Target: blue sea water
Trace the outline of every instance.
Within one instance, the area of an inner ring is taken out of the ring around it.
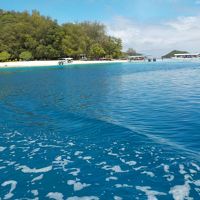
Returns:
[[[142,200],[168,200],[172,199],[179,200],[200,200],[200,67],[200,63],[184,62],[158,62],[139,64],[133,63],[74,66],[62,68],[57,67],[20,69],[1,69],[0,74],[0,199],[41,199],[96,200],[100,199],[111,200],[131,199]]]

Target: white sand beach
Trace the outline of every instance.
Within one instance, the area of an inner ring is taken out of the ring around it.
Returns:
[[[50,66],[54,66],[58,65],[59,60],[52,60],[50,61],[26,61],[8,62],[0,62],[0,69],[3,68],[9,68],[30,67],[39,67]],[[74,65],[79,65],[96,64],[101,64],[122,63],[129,62],[126,60],[115,60],[111,61],[74,61],[71,63],[67,63],[63,66]]]

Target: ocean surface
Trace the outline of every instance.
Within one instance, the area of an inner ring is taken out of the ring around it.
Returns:
[[[73,66],[62,68],[57,67],[18,69],[0,69],[0,199],[19,199],[94,200],[157,200],[193,200],[200,200],[200,63],[184,62],[159,62],[155,63],[140,63],[106,64]]]

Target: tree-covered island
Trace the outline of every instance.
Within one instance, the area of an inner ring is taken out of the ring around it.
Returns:
[[[53,20],[49,17],[42,16],[38,11],[32,11],[32,13],[26,12],[20,12],[0,10],[0,61],[19,60],[48,60],[57,59],[63,57],[73,57],[74,59],[78,59],[82,56],[92,59],[107,58],[119,58],[122,54],[122,43],[121,39],[107,35],[106,31],[106,27],[102,24],[95,22],[72,23],[58,24],[56,20]]]

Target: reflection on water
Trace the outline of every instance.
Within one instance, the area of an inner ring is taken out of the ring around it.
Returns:
[[[10,69],[0,73],[0,142],[0,199],[67,199],[71,200],[82,199],[112,199],[116,200],[125,199],[199,199],[200,193],[200,161],[199,157],[200,121],[200,65],[196,63],[162,63],[132,64],[122,64],[82,66],[59,69]]]

